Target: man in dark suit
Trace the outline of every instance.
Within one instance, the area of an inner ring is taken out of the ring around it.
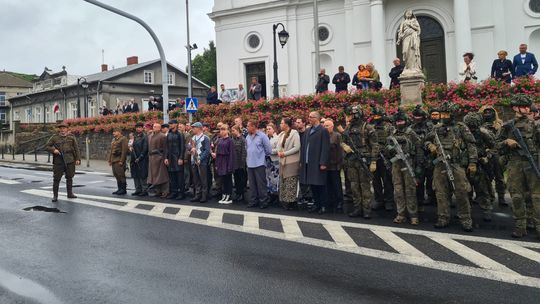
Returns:
[[[220,103],[218,99],[218,94],[215,86],[212,86],[210,89],[210,90],[207,95],[207,104],[212,104],[216,105]]]
[[[322,214],[327,212],[327,202],[328,200],[326,188],[327,180],[327,167],[329,163],[330,141],[329,134],[320,123],[320,114],[317,112],[311,112],[309,115],[309,120],[311,127],[307,129],[302,141],[301,147],[300,164],[300,183],[305,184],[310,186],[316,204],[308,211]]]
[[[399,58],[395,58],[393,62],[394,66],[391,70],[389,74],[389,76],[391,79],[390,88],[399,87],[400,83],[400,82],[399,78],[404,69]]]
[[[337,93],[345,91],[348,91],[348,85],[351,81],[349,74],[344,71],[344,67],[339,65],[338,69],[338,73],[334,75],[332,82],[335,86],[335,92]]]
[[[138,103],[134,102],[134,100],[130,100],[129,103],[129,107],[128,105],[129,112],[133,113],[137,113],[139,112],[139,108]]]
[[[527,44],[521,44],[519,48],[520,53],[514,56],[513,64],[514,68],[514,77],[520,77],[524,76],[533,75],[537,72],[538,67],[538,63],[536,59],[534,54],[527,52]]]
[[[262,86],[258,81],[256,77],[252,77],[252,82],[249,91],[249,98],[252,100],[257,100],[261,99],[262,95]]]

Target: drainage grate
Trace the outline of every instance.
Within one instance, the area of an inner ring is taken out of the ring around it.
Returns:
[[[22,209],[25,211],[38,211],[54,213],[67,213],[56,208],[52,208],[43,206],[32,206],[34,207],[29,207]]]

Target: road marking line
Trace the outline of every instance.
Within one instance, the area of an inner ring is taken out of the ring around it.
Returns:
[[[420,251],[407,242],[402,239],[392,232],[388,230],[378,229],[373,229],[372,232],[384,241],[398,252],[402,254],[429,259],[431,259]]]
[[[537,252],[524,247],[509,243],[505,243],[507,244],[499,244],[498,247],[500,247],[513,253],[521,256],[536,262],[540,264],[540,253]]]
[[[330,249],[361,255],[385,260],[391,263],[396,262],[464,275],[469,276],[536,288],[540,288],[540,278],[525,276],[518,274],[487,269],[467,266],[417,257],[361,247],[341,247],[333,242],[303,237],[295,239],[287,239],[283,233],[252,228],[248,230],[241,226],[228,224],[215,225],[205,220],[187,217],[184,218],[176,216],[173,220],[189,223],[197,224],[240,232],[283,240]],[[121,206],[114,205],[101,202],[82,199],[75,199],[69,201],[108,209],[118,210],[129,213],[138,213],[133,209],[125,210],[121,210]],[[50,192],[42,190],[33,189],[20,191],[24,193],[44,197],[50,197]],[[254,225],[252,217],[249,216],[244,218],[244,224]],[[187,206],[183,206],[180,208],[189,209],[194,209]],[[258,216],[256,224],[258,228]],[[228,210],[227,213],[233,213]],[[372,226],[371,229],[377,228]]]
[[[224,212],[223,210],[216,210],[211,212],[210,212],[208,217],[207,220],[209,223],[216,224],[221,224],[223,220],[223,216]]]
[[[43,186],[45,187],[40,187],[40,189],[51,189],[54,187],[52,186]]]
[[[244,214],[244,218],[243,223],[244,230],[251,231],[255,231],[260,230],[259,227],[259,217],[258,215],[248,214]]]
[[[446,238],[438,237],[431,237],[432,240],[449,249],[455,253],[466,259],[474,264],[478,265],[479,267],[496,271],[517,275],[520,275],[514,271],[484,255],[454,240]]]
[[[456,240],[460,240],[489,243],[495,245],[510,243],[520,246],[536,249],[540,249],[540,243],[536,242],[531,242],[510,240],[482,237],[475,236],[428,231],[424,230],[395,227],[385,227],[386,230],[396,233],[403,233],[429,237],[437,237],[442,236]],[[375,226],[375,225],[351,222],[318,219],[314,218],[290,216],[288,215],[265,214],[264,217],[276,219],[288,219],[318,224],[337,224],[346,227],[365,229],[373,230],[373,229],[381,226]],[[161,202],[125,199],[113,197],[78,194],[76,194],[80,197],[99,200],[119,202],[132,202],[148,204],[161,205],[178,208],[186,205],[170,204]],[[227,210],[226,212],[231,214],[244,215],[249,214],[258,217],[264,214],[252,211],[234,210]],[[203,211],[210,211],[218,210],[218,208],[204,207],[195,206],[191,208]]]
[[[304,237],[299,226],[297,221],[289,219],[281,219],[281,222],[285,236],[287,239],[291,239]]]
[[[9,185],[21,184],[20,182],[13,180],[4,179],[0,179],[0,183],[1,183]]]
[[[140,203],[132,202],[126,202],[126,205],[122,206],[120,206],[119,210],[128,210],[135,209],[135,207]]]
[[[193,209],[192,207],[188,206],[181,206],[180,209],[180,211],[176,214],[175,219],[178,219],[189,218],[191,213]]]
[[[82,171],[78,171],[76,172],[86,173],[84,174],[99,175],[101,176],[110,175],[110,173],[98,172],[89,171],[85,171],[81,170]]]
[[[164,215],[163,214],[163,212],[166,207],[167,206],[159,205],[155,205],[151,211],[150,210],[149,215],[156,216]]]
[[[341,225],[333,224],[323,224],[324,227],[328,232],[336,244],[341,247],[356,247],[358,246],[354,240],[351,237],[343,228]]]

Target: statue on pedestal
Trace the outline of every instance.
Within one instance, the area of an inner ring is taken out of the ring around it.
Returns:
[[[418,74],[423,74],[422,72],[420,48],[420,39],[421,29],[418,21],[412,10],[407,10],[404,14],[404,19],[401,24],[398,32],[397,45],[402,45],[403,62],[405,62],[403,76]]]

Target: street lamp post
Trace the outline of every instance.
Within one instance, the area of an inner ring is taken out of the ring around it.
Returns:
[[[289,34],[285,29],[284,25],[282,23],[278,23],[273,25],[273,43],[274,59],[273,68],[274,72],[273,87],[273,93],[274,99],[279,97],[279,87],[278,72],[277,55],[276,32],[277,29],[281,24],[282,30],[277,34],[279,38],[279,41],[282,47],[282,49],[287,42],[289,37]]]
[[[188,68],[187,66],[188,72],[188,98],[192,98],[193,97],[192,90],[192,53],[191,55],[192,50],[198,49],[196,44],[191,45],[190,38],[190,31],[189,10],[189,0],[186,0],[186,18],[187,28],[186,26],[187,34],[187,43],[186,47],[188,56]],[[189,113],[189,123],[192,123],[192,113]]]

